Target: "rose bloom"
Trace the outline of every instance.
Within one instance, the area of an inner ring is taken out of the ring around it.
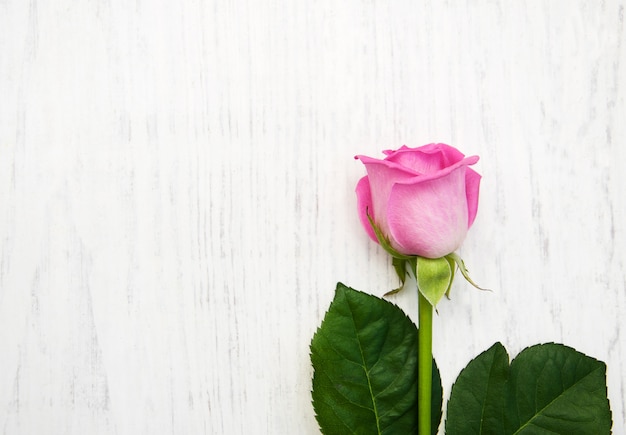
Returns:
[[[360,180],[356,188],[358,210],[360,219],[370,237],[378,242],[374,231],[368,219],[369,215],[394,249],[403,254],[434,258],[443,257],[459,248],[476,216],[478,205],[479,187],[481,176],[469,167],[478,161],[478,156],[465,157],[460,151],[446,144],[429,144],[416,148],[402,147],[397,150],[384,151],[386,157],[381,160],[361,155],[356,156],[366,167],[367,175]]]

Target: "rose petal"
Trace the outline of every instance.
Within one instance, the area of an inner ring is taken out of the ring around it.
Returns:
[[[362,155],[358,155],[354,158],[361,160],[363,164],[367,165],[370,164],[378,164],[392,169],[396,169],[402,172],[406,175],[414,176],[422,174],[410,168],[392,161],[387,158],[383,160],[370,157]]]
[[[460,161],[465,157],[463,153],[451,146],[443,143],[437,143],[435,144],[431,144],[418,148],[423,152],[439,152],[442,156],[444,167],[450,166]]]
[[[438,258],[455,251],[462,243],[467,233],[468,211],[465,189],[465,178],[466,166],[457,164],[453,170],[440,177],[422,181],[418,176],[414,183],[396,184],[393,188],[387,204],[387,219],[392,245],[401,252],[410,255],[418,255],[430,258]]]
[[[357,156],[365,165],[367,170],[371,199],[372,215],[376,216],[376,223],[382,231],[386,234],[388,233],[385,209],[393,185],[398,182],[412,180],[417,174],[395,163],[363,156]]]
[[[452,147],[445,144],[430,144],[415,148],[409,148],[405,146],[393,152],[389,153],[385,160],[392,161],[405,167],[409,168],[418,173],[427,174],[436,172],[452,165],[462,160],[464,156],[461,152]]]
[[[377,238],[368,218],[367,213],[374,220],[374,212],[372,204],[370,185],[369,183],[368,176],[366,176],[360,179],[356,187],[357,203],[358,214],[362,224],[370,238],[377,242],[378,242]]]
[[[472,169],[471,168],[467,168],[465,179],[466,187],[466,192],[468,208],[468,228],[472,226],[476,216],[478,208],[479,190],[481,176]]]

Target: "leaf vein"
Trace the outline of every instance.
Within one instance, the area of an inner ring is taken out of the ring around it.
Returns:
[[[548,409],[552,405],[558,400],[563,397],[565,393],[573,388],[579,384],[595,372],[602,369],[602,367],[597,367],[578,380],[568,388],[563,390],[561,393],[542,408],[536,411],[535,415],[520,427],[513,435],[521,433],[521,430],[528,426],[533,425],[540,427],[533,421],[542,415],[541,413]],[[519,416],[519,410],[518,413]]]

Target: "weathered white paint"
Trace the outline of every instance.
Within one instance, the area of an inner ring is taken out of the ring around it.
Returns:
[[[3,0],[0,5],[0,428],[4,434],[318,434],[310,401],[309,341],[329,304],[337,281],[380,295],[397,284],[385,253],[364,235],[355,212],[354,185],[364,170],[353,154],[376,155],[383,149],[441,141],[482,157],[476,168],[484,175],[479,215],[461,252],[475,280],[495,291],[481,294],[458,279],[451,302],[442,302],[435,323],[435,351],[447,391],[466,361],[498,340],[514,355],[535,342],[561,341],[607,362],[615,434],[624,433],[626,383],[626,262],[626,41],[624,1],[334,1],[77,1]],[[416,318],[416,295],[408,291],[393,299]]]

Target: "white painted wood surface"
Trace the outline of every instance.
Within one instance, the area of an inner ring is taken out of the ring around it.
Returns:
[[[478,217],[461,252],[475,279],[495,292],[482,294],[457,279],[451,301],[441,303],[435,323],[435,350],[447,395],[458,372],[472,357],[498,340],[514,355],[535,342],[561,341],[608,363],[608,382],[616,435],[625,433],[626,357],[626,37],[624,1],[303,1],[238,1],[0,0],[0,430],[5,434],[319,434],[310,403],[309,342],[331,300],[337,280],[379,296],[397,284],[386,254],[366,237],[355,212],[354,186],[364,170],[354,154],[378,155],[383,149],[441,141],[482,157],[476,168],[484,175]],[[393,299],[416,318],[416,294],[407,292]]]

